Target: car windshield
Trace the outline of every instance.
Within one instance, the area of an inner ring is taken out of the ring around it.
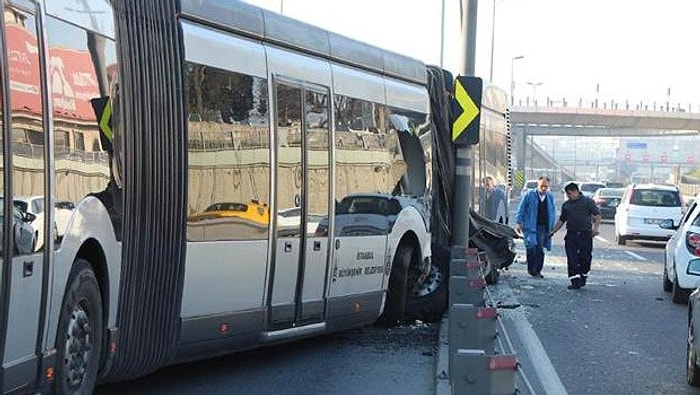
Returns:
[[[525,186],[526,189],[533,189],[537,188],[538,185],[538,181],[528,181]]]
[[[609,188],[623,188],[624,186],[622,183],[618,182],[608,182],[607,184],[606,182],[606,187]]]
[[[14,206],[18,208],[23,212],[27,212],[28,205],[27,202],[18,200],[14,200],[13,202]]]
[[[243,212],[247,211],[248,207],[247,205],[240,203],[215,203],[205,209],[205,212],[218,211],[232,211]]]
[[[582,183],[580,187],[581,191],[584,192],[595,192],[599,189],[604,187],[605,186],[601,184],[591,183]]]
[[[618,198],[622,197],[624,190],[625,189],[611,188],[602,188],[598,190],[597,190],[595,196],[600,197],[614,197]]]
[[[631,204],[642,206],[667,207],[681,207],[679,192],[673,191],[646,189],[635,189],[629,203]]]

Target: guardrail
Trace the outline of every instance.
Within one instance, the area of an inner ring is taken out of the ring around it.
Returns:
[[[515,394],[516,375],[520,375],[522,382],[529,387],[529,393],[534,393],[529,381],[520,367],[511,342],[486,283],[484,269],[489,265],[487,255],[475,248],[467,248],[463,246],[453,246],[451,252],[449,289],[448,374],[452,394]]]
[[[640,111],[677,112],[687,113],[700,112],[700,105],[691,103],[686,103],[666,101],[655,101],[651,102],[607,99],[587,99],[581,98],[570,100],[567,98],[558,98],[548,97],[539,100],[528,96],[523,99],[519,99],[515,102],[517,107],[543,107],[578,108],[606,109],[617,110]]]

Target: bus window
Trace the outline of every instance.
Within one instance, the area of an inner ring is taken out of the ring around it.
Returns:
[[[106,191],[109,180],[120,176],[111,174],[110,163],[110,155],[100,143],[100,133],[99,122],[91,104],[91,99],[109,96],[116,89],[117,77],[116,48],[113,40],[55,18],[48,15],[46,23],[49,50],[49,60],[48,69],[53,108],[55,153],[54,164],[55,169],[56,201],[71,202],[77,203],[89,194]],[[55,211],[56,221],[56,237],[59,242],[65,233],[72,211],[67,209],[59,209]],[[121,237],[119,213],[112,219],[118,239]],[[113,116],[111,122],[112,129],[117,130],[117,118]],[[108,208],[112,202],[103,201]],[[56,248],[61,245],[57,241]]]
[[[11,8],[5,12],[6,43],[8,47],[10,86],[23,88],[10,90],[12,141],[11,173],[13,201],[29,201],[33,196],[44,196],[44,162],[44,131],[39,60],[36,19],[33,15],[16,9]],[[44,213],[39,213],[30,221],[26,214],[31,207],[27,206],[24,210],[20,209],[16,215],[5,215],[5,219],[14,221],[11,225],[14,237],[13,250],[14,255],[27,255],[44,248]]]
[[[192,241],[235,240],[267,240],[269,223],[269,183],[270,165],[267,99],[267,80],[243,74],[194,63],[187,63],[188,131],[189,164],[187,238]]]

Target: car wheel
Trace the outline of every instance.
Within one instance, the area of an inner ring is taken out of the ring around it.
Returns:
[[[96,383],[101,359],[103,334],[102,321],[102,303],[98,283],[94,273],[87,261],[78,259],[71,273],[61,309],[56,340],[57,364],[55,384],[55,392],[63,394],[91,394]]]
[[[383,311],[377,322],[379,325],[387,327],[395,325],[405,318],[406,302],[408,291],[407,287],[408,275],[408,270],[413,254],[413,248],[407,244],[402,243],[398,248],[392,264],[391,271],[386,299]]]
[[[616,234],[616,241],[618,245],[626,245],[627,238],[626,237],[621,235],[617,233]]]
[[[692,318],[688,320],[688,335],[686,347],[687,363],[687,381],[689,385],[696,387],[700,387],[700,369],[697,364],[697,359],[696,346],[694,340],[693,320]]]
[[[673,279],[672,288],[672,299],[673,303],[680,304],[687,303],[690,292],[691,291],[680,287],[678,281],[677,276]]]
[[[669,280],[668,276],[668,272],[665,264],[664,266],[662,278],[663,286],[663,291],[667,292],[671,292],[673,287],[673,283]]]
[[[407,318],[433,323],[441,320],[447,307],[450,254],[449,247],[442,246],[438,244],[433,243],[431,247],[432,255],[431,264],[431,271],[425,280],[415,286],[409,294],[406,306],[406,314]]]

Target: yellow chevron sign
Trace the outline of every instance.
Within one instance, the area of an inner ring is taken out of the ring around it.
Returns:
[[[459,76],[455,81],[455,87],[453,111],[452,137],[454,144],[469,145],[477,144],[479,140],[479,131],[480,109],[483,83],[481,78],[475,77],[467,77]]]

